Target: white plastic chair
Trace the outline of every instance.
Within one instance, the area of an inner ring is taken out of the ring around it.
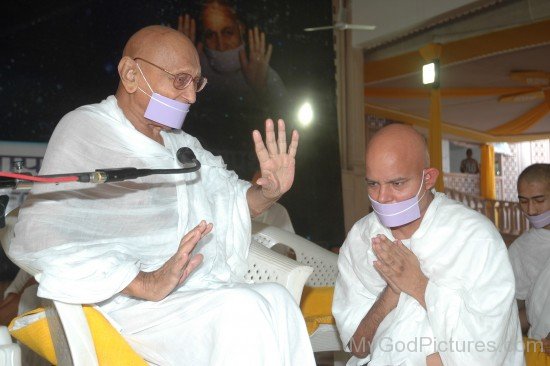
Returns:
[[[45,301],[46,315],[59,365],[90,366],[98,365],[96,353],[89,328],[81,305],[64,303],[59,301]],[[245,278],[256,283],[269,282],[276,282],[286,287],[299,305],[301,295],[304,285],[314,268],[304,265],[268,249],[260,244],[256,240],[252,240],[248,258],[249,268]],[[14,227],[17,220],[18,209],[11,211],[6,218],[6,227],[0,230],[0,241],[5,252],[9,254],[9,247],[14,236]],[[33,276],[37,274],[33,269],[27,267],[13,258],[10,258],[13,262]],[[1,365],[20,366],[20,350],[17,359],[10,363],[0,363]],[[0,353],[0,361],[2,356],[8,353]],[[17,344],[12,345],[19,349]]]
[[[18,344],[14,343],[13,342],[6,326],[0,326],[0,365],[21,366],[21,350]]]
[[[253,239],[268,248],[272,248],[275,244],[281,244],[289,247],[295,252],[297,261],[303,264],[313,267],[313,272],[305,285],[313,287],[334,286],[338,273],[337,263],[338,259],[338,255],[300,236],[273,226],[269,226],[258,222],[253,222],[252,227]],[[331,324],[321,324],[317,329],[310,337],[314,352],[334,351],[335,365],[343,364],[342,361],[346,360],[347,355],[343,353],[343,347],[336,326]]]

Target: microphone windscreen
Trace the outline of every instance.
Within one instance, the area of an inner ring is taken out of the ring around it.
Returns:
[[[176,155],[178,160],[181,164],[185,164],[192,163],[194,159],[196,159],[195,155],[191,149],[187,147],[182,147],[178,150]]]

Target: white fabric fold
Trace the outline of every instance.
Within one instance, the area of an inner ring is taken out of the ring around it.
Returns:
[[[534,283],[532,291],[526,301],[527,315],[529,322],[531,325],[528,332],[528,337],[539,340],[550,336],[550,261],[549,259],[545,266]]]
[[[504,243],[491,222],[476,212],[437,192],[418,229],[408,242],[404,242],[418,257],[422,270],[429,280],[425,296],[427,309],[423,308],[417,301],[402,292],[397,306],[380,324],[370,346],[371,354],[361,361],[353,356],[348,365],[424,365],[429,354],[439,352],[445,365],[523,365],[522,341],[514,295],[514,279]],[[372,250],[371,239],[380,233],[394,240],[390,230],[382,226],[374,214],[369,214],[354,225],[340,251],[339,271],[333,304],[333,311],[343,344],[348,344],[359,324],[387,284],[372,265],[376,257]]]
[[[196,139],[180,131],[162,133],[165,147],[137,132],[118,107],[116,99],[112,96],[99,104],[81,107],[65,116],[58,125],[50,141],[40,174],[49,174],[90,171],[97,169],[129,167],[144,168],[180,168],[175,152],[184,145],[192,149],[203,166],[200,171],[188,174],[149,176],[130,181],[97,185],[76,182],[56,185],[35,185],[20,212],[11,253],[39,271],[39,296],[74,303],[93,303],[109,299],[128,285],[138,272],[155,270],[174,254],[183,235],[203,220],[214,223],[213,232],[201,241],[195,250],[205,256],[204,264],[191,275],[181,289],[185,290],[234,281],[242,282],[250,238],[250,217],[245,197],[250,183],[242,181],[232,172],[226,170],[222,160],[203,149]]]
[[[531,325],[528,332],[528,337],[539,340],[547,337],[550,331],[550,230],[542,228],[538,229],[533,228],[524,233],[513,242],[509,249],[509,255],[516,279],[516,299],[525,300],[528,320]]]

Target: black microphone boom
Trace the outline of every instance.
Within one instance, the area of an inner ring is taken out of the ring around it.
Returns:
[[[103,183],[123,181],[151,175],[166,174],[178,174],[194,172],[200,169],[201,165],[200,163],[191,149],[187,147],[183,147],[177,150],[176,156],[179,162],[182,164],[183,168],[179,169],[145,169],[129,168],[107,169],[99,169],[92,173],[83,173],[88,175],[82,179],[89,179],[88,182],[95,183]],[[79,181],[84,182],[87,180],[81,180],[79,175]]]
[[[129,167],[125,168],[103,169],[98,169],[94,172],[69,173],[65,174],[44,175],[34,176],[34,178],[50,178],[52,179],[66,177],[74,177],[77,182],[99,183],[117,182],[151,175],[168,174],[181,174],[194,172],[200,169],[201,165],[190,148],[186,147],[182,147],[176,152],[176,157],[183,167],[179,169],[140,169]],[[32,180],[34,179],[16,178],[0,178],[0,188],[16,188],[19,181]],[[53,181],[48,183],[54,183]]]

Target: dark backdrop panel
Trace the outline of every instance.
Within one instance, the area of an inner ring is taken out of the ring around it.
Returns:
[[[184,130],[195,135],[214,151],[228,145],[230,149],[222,153],[229,166],[237,171],[243,179],[250,179],[257,166],[252,150],[251,129],[262,129],[265,118],[284,118],[288,126],[300,132],[296,180],[293,188],[280,202],[288,209],[297,233],[326,246],[341,244],[344,236],[335,95],[335,78],[333,36],[331,31],[306,33],[303,27],[331,24],[331,0],[255,0],[235,2],[237,12],[247,27],[259,26],[273,46],[273,54],[270,65],[280,77],[286,90],[283,98],[260,103],[251,99],[236,105],[221,101],[207,88],[200,94],[185,122]],[[106,1],[102,0],[75,1],[71,0],[46,1],[29,0],[12,3],[1,27],[0,111],[2,120],[0,140],[25,141],[47,141],[57,123],[64,114],[81,105],[99,102],[117,89],[118,78],[116,68],[125,41],[137,30],[146,25],[161,24],[176,27],[178,14],[187,13],[198,17],[198,1],[159,0],[155,1],[135,0]],[[313,123],[306,128],[299,125],[296,116],[298,108],[306,99],[312,103],[315,115]]]

